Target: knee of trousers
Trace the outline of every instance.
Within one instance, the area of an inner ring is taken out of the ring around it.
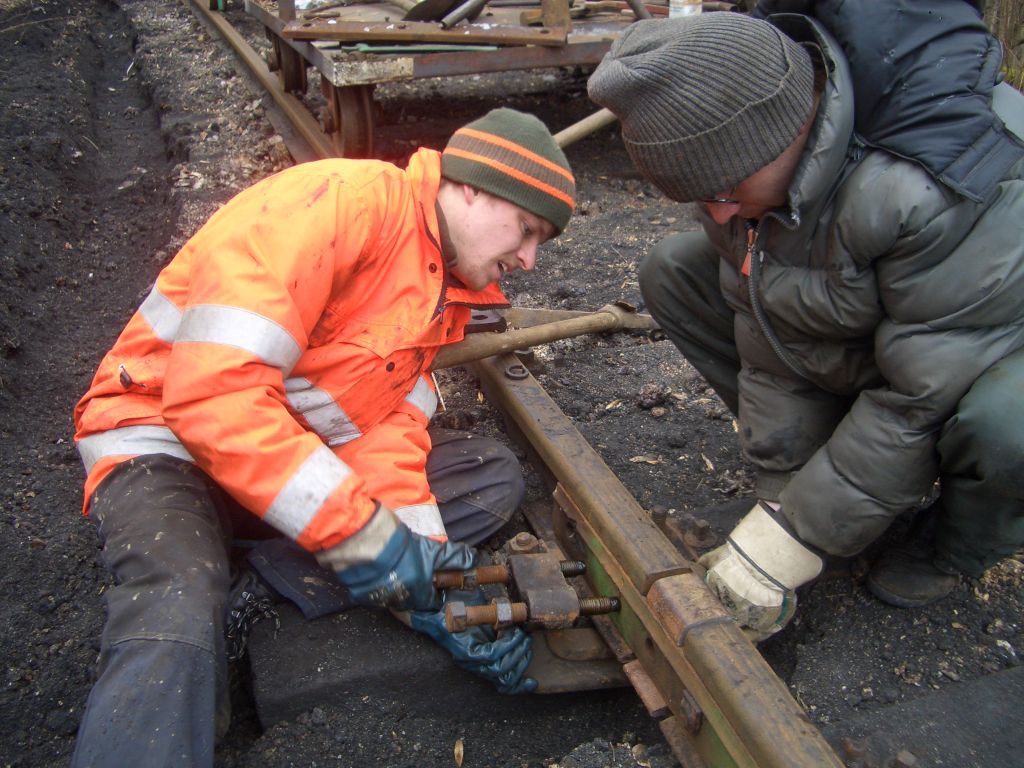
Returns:
[[[1024,401],[1021,397],[1021,376],[1014,378],[1003,375],[998,364],[979,379],[960,403],[956,414],[943,431],[938,444],[942,476],[969,478],[972,485],[983,484],[987,495],[1024,499],[1024,474],[1020,470],[1020,457],[1024,455]]]
[[[691,282],[697,277],[712,280],[711,288],[717,288],[717,259],[712,246],[703,232],[685,232],[671,235],[656,243],[643,259],[638,267],[638,282],[649,309],[653,312],[662,306],[663,300],[673,296],[672,287],[678,285],[681,275],[686,275],[685,282]]]
[[[106,593],[107,619],[103,634],[103,645],[110,646],[129,640],[166,640],[190,644],[216,654],[221,647],[224,628],[223,613],[228,591],[227,566],[223,579],[205,565],[198,565],[186,572],[170,574],[155,572],[149,577],[118,584]]]
[[[127,474],[124,483],[111,483],[104,498],[97,498],[94,508],[103,544],[103,558],[116,583],[106,594],[108,616],[103,636],[105,647],[133,639],[182,641],[215,653],[222,646],[223,610],[230,584],[230,571],[221,523],[202,483],[195,483],[186,475],[156,472],[144,473],[158,483],[147,492]]]
[[[505,522],[509,520],[522,501],[525,494],[525,484],[520,463],[511,450],[497,441],[484,438],[479,453],[481,460],[481,477],[486,478],[486,486],[478,490],[478,495],[486,508]]]

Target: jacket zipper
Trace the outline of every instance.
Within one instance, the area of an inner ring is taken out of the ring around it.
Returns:
[[[760,226],[760,222],[756,227],[748,218],[744,221],[747,237],[747,247],[741,271],[743,275],[747,276],[748,294],[752,313],[760,329],[777,357],[794,373],[801,378],[820,386],[788,352],[778,338],[761,305],[759,285],[761,268],[764,260],[764,250],[755,252]]]

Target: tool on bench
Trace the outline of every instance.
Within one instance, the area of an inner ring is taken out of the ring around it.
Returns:
[[[620,0],[578,0],[569,6],[569,17],[574,20],[601,13],[621,13],[635,10],[630,3]],[[541,23],[541,10],[530,9],[522,11],[520,15],[520,24],[524,26]],[[668,12],[667,6],[655,5],[643,5],[649,16],[667,16]]]
[[[574,626],[581,616],[611,613],[620,609],[618,597],[580,597],[566,579],[584,574],[587,566],[581,561],[561,560],[551,552],[510,555],[506,564],[480,566],[470,571],[440,571],[435,574],[434,585],[440,589],[469,589],[488,584],[505,584],[518,599],[499,597],[484,605],[469,605],[455,601],[445,604],[446,627],[452,632],[462,631],[471,626],[487,624],[499,629],[517,624],[525,624],[546,629],[564,629]]]
[[[395,4],[407,11],[403,17],[403,21],[441,21],[456,12],[461,12],[466,4],[466,0],[420,0],[420,2],[412,2],[408,0],[400,0]],[[468,9],[465,16],[459,18],[476,18],[482,11],[487,0]]]

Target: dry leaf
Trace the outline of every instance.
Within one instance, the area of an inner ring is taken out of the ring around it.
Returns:
[[[712,462],[708,458],[705,454],[701,453],[701,457],[705,465],[710,472],[714,472],[715,468]]]
[[[662,464],[663,460],[659,457],[653,457],[640,455],[632,457],[629,461],[632,463],[645,463],[653,465]]]
[[[454,756],[456,767],[461,768],[463,762],[464,752],[464,743],[462,738],[460,738],[455,742],[454,749]]]
[[[606,410],[610,410],[621,406],[622,402],[620,399],[616,399],[607,404],[604,408]]]

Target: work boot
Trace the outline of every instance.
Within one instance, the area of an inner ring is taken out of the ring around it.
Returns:
[[[933,554],[926,555],[907,549],[896,548],[885,551],[872,567],[866,579],[866,586],[873,595],[887,604],[902,608],[915,608],[931,604],[948,596],[960,581],[960,573],[937,566]]]
[[[234,576],[225,609],[225,633],[227,657],[230,662],[240,659],[245,653],[249,635],[254,624],[265,618],[272,618],[275,623],[275,632],[280,629],[280,618],[274,606],[277,594],[255,572],[247,568],[243,568]]]

